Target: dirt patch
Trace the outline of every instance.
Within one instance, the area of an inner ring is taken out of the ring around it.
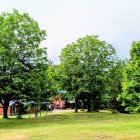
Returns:
[[[21,134],[22,135],[18,134],[20,135],[9,136],[1,139],[2,140],[25,140],[29,139],[29,136]]]

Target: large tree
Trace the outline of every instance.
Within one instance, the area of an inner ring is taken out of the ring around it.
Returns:
[[[123,74],[123,83],[122,81],[123,90],[122,94],[119,95],[118,100],[120,100],[121,101],[123,106],[125,106],[126,110],[130,112],[140,112],[140,41],[136,42],[133,42],[131,47],[130,54],[130,60],[124,69]]]
[[[98,109],[101,93],[103,93],[106,79],[105,78],[106,72],[110,66],[115,56],[115,51],[113,47],[109,44],[108,44],[104,41],[100,41],[97,36],[86,36],[86,37],[78,39],[77,41],[72,43],[68,45],[63,49],[60,57],[61,63],[61,68],[64,75],[63,78],[63,82],[64,86],[68,92],[73,94],[75,97],[76,106],[76,110],[74,111],[77,111],[77,107],[78,99],[82,99],[82,98],[86,99],[88,112],[89,110],[90,112],[93,105],[94,109]]]
[[[41,81],[48,62],[47,61],[47,57],[46,50],[45,48],[41,48],[39,47],[41,42],[45,39],[46,33],[45,31],[40,29],[38,23],[34,20],[27,14],[26,13],[20,14],[17,10],[13,10],[13,13],[2,13],[0,16],[0,71],[0,102],[3,106],[3,111],[4,109],[3,116],[5,118],[7,118],[7,110],[9,105],[9,101],[13,98],[28,98],[32,99],[32,97],[37,98],[40,92],[44,90],[42,86],[41,85]]]

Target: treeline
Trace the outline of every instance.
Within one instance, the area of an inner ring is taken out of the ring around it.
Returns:
[[[58,92],[61,89],[66,90],[68,95],[64,98],[70,99],[75,101],[75,112],[79,111],[78,110],[78,103],[79,101],[85,104],[86,108],[88,112],[94,111],[98,111],[100,109],[110,109],[113,113],[120,112],[125,113],[136,112],[140,112],[140,41],[133,42],[131,47],[130,54],[130,60],[121,60],[116,56],[116,52],[114,48],[109,44],[104,41],[99,40],[98,37],[93,35],[89,36],[87,35],[86,37],[80,38],[77,41],[67,45],[62,51],[60,57],[60,65],[54,65],[50,66],[47,73],[50,76],[48,76],[52,82],[53,87],[58,88]]]
[[[78,112],[78,103],[79,101],[85,104],[88,112],[106,108],[116,112],[116,111],[123,112],[140,112],[140,42],[133,42],[131,48],[129,60],[121,60],[116,56],[116,52],[112,45],[98,39],[98,36],[93,35],[80,38],[77,41],[67,45],[62,51],[60,57],[60,64],[56,65],[50,62],[47,57],[47,52],[46,48],[41,48],[40,45],[43,40],[45,40],[46,32],[40,29],[38,23],[26,14],[20,14],[17,10],[13,10],[13,13],[2,13],[0,16],[0,87],[0,102],[3,106],[4,110],[3,115],[4,118],[8,118],[7,111],[10,100],[31,101],[39,102],[46,101],[56,95],[61,89],[66,90],[67,94],[65,98],[75,101],[75,112]]]

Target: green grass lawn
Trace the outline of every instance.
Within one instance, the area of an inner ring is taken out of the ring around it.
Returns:
[[[70,112],[68,113],[50,114],[47,116],[45,116],[37,118],[26,118],[19,120],[12,118],[7,120],[3,119],[0,119],[0,140],[140,140],[140,114],[112,114],[108,112],[92,113],[74,113]],[[26,117],[28,116],[23,116]]]

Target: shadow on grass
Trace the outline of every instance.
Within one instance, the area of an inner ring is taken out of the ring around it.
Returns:
[[[113,123],[111,124],[126,122],[130,122],[134,120],[136,121],[140,121],[140,114],[112,114],[108,112],[98,112],[87,113],[83,112],[77,113],[72,113],[68,112],[70,113],[52,114],[52,115],[35,118],[28,118],[18,119],[14,118],[6,119],[0,119],[0,129],[24,129],[35,128],[44,127],[42,126],[52,127],[56,125],[67,125],[72,124],[74,125],[79,124],[83,124],[83,122],[86,126],[86,123],[91,124],[96,124],[100,123],[107,124]]]

